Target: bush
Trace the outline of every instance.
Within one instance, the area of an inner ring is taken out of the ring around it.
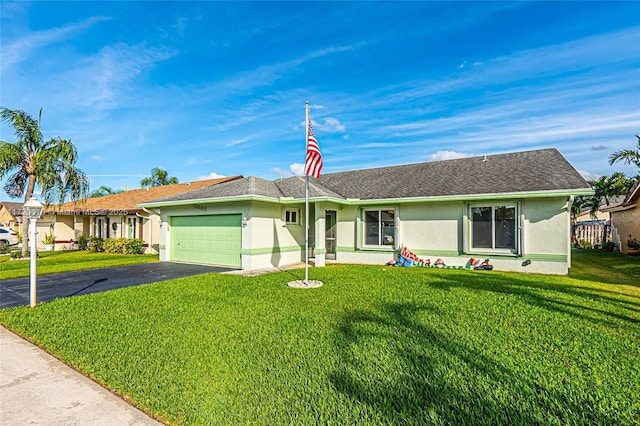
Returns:
[[[78,248],[81,250],[87,250],[88,248],[89,238],[81,234],[81,235],[78,236],[78,242],[77,240],[78,246]]]
[[[593,246],[591,242],[585,239],[581,239],[579,243],[579,246],[582,248],[589,249],[593,248]]]
[[[118,238],[109,238],[104,241],[103,248],[105,252],[109,253],[130,254],[139,254],[142,252],[144,241],[140,239]]]
[[[16,250],[18,251],[12,251],[10,255],[9,254],[9,259],[22,259],[22,251],[20,250]]]
[[[102,238],[96,237],[89,237],[88,240],[88,244],[87,249],[90,251],[100,252],[103,251],[103,245],[104,241]]]

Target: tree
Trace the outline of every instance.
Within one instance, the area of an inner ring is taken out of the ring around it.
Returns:
[[[150,187],[165,186],[163,185],[175,184],[180,183],[176,177],[168,177],[168,173],[164,170],[156,167],[151,170],[151,176],[141,180],[141,185],[143,188]]]
[[[115,194],[123,192],[125,192],[121,189],[115,190],[108,186],[102,186],[96,190],[92,191],[88,196],[90,198],[102,197],[103,196]]]
[[[623,150],[615,152],[609,157],[610,166],[619,161],[622,161],[626,164],[635,164],[640,169],[640,135],[636,135],[637,141],[637,146],[635,149],[631,149]]]
[[[590,208],[591,212],[591,217],[595,219],[597,211],[600,209],[603,201],[609,206],[613,197],[627,194],[634,183],[634,180],[627,178],[622,172],[616,172],[609,176],[602,176],[597,180],[592,180],[588,181],[594,191],[594,195],[584,201],[583,207]]]
[[[45,141],[41,131],[41,119],[42,107],[39,112],[37,121],[24,111],[0,108],[0,118],[14,129],[16,137],[15,143],[0,141],[0,179],[7,179],[4,190],[12,199],[24,196],[25,202],[32,197],[35,189],[40,187],[44,203],[63,202],[68,198],[75,200],[86,197],[89,187],[89,180],[83,171],[76,167],[77,151],[71,141],[57,137]],[[26,255],[28,247],[28,226],[26,220],[23,226],[23,254]]]

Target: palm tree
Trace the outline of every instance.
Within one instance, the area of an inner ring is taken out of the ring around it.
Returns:
[[[150,187],[154,187],[166,185],[180,183],[176,177],[168,177],[168,173],[164,170],[156,167],[151,170],[151,176],[141,180],[141,185],[143,188]]]
[[[635,164],[640,169],[640,135],[636,135],[637,141],[637,146],[635,149],[631,149],[614,152],[609,158],[610,165],[618,161],[622,161],[626,164]]]
[[[125,192],[121,189],[115,190],[108,186],[102,186],[96,190],[92,191],[88,196],[89,198],[93,198],[100,197],[108,195],[117,194],[123,192]]]
[[[591,209],[591,217],[595,219],[597,211],[600,209],[603,200],[607,206],[610,205],[612,197],[623,195],[629,192],[635,181],[626,177],[622,172],[616,172],[609,176],[602,176],[597,180],[590,180],[588,182],[594,190],[594,195],[585,201],[583,207]]]
[[[71,141],[57,137],[44,141],[41,130],[41,119],[42,107],[39,112],[37,121],[24,111],[0,108],[0,118],[14,129],[16,137],[15,143],[0,141],[0,179],[7,178],[4,190],[10,197],[15,198],[24,196],[25,201],[32,197],[36,187],[40,187],[44,203],[63,202],[68,198],[75,200],[86,197],[89,187],[89,181],[84,172],[76,167],[77,151]],[[27,221],[23,225],[23,254],[27,254],[28,242]]]
[[[581,214],[583,209],[587,203],[587,198],[583,196],[577,196],[573,201],[572,205],[571,206],[571,219],[574,224],[577,220],[577,217]]]

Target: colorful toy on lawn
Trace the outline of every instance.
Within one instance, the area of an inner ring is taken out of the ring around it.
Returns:
[[[392,260],[387,263],[388,266],[413,267],[443,268],[448,269],[463,269],[486,270],[492,270],[493,266],[489,264],[489,259],[483,259],[485,260],[471,258],[465,266],[447,266],[443,260],[438,258],[432,266],[430,259],[422,259],[420,258],[408,248],[403,246],[402,250],[397,261]]]
[[[401,266],[406,267],[410,266],[429,267],[430,265],[430,259],[424,260],[420,258],[414,253],[406,247],[403,247],[396,266]]]

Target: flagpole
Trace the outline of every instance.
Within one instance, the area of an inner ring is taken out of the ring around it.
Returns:
[[[309,110],[309,101],[305,101],[305,150],[306,154],[305,161],[305,232],[305,249],[304,253],[305,259],[305,275],[304,280],[298,280],[292,281],[287,284],[289,287],[310,289],[322,286],[322,282],[318,280],[309,281],[308,271],[309,263],[309,206],[309,174],[313,175],[316,179],[319,179],[322,166],[322,158],[316,138],[311,124]]]
[[[304,284],[308,286],[308,265],[309,253],[308,255],[309,247],[309,178],[308,174],[305,174],[305,232],[305,277]],[[307,147],[309,136],[309,103],[307,99],[305,106],[305,154],[307,151]]]

